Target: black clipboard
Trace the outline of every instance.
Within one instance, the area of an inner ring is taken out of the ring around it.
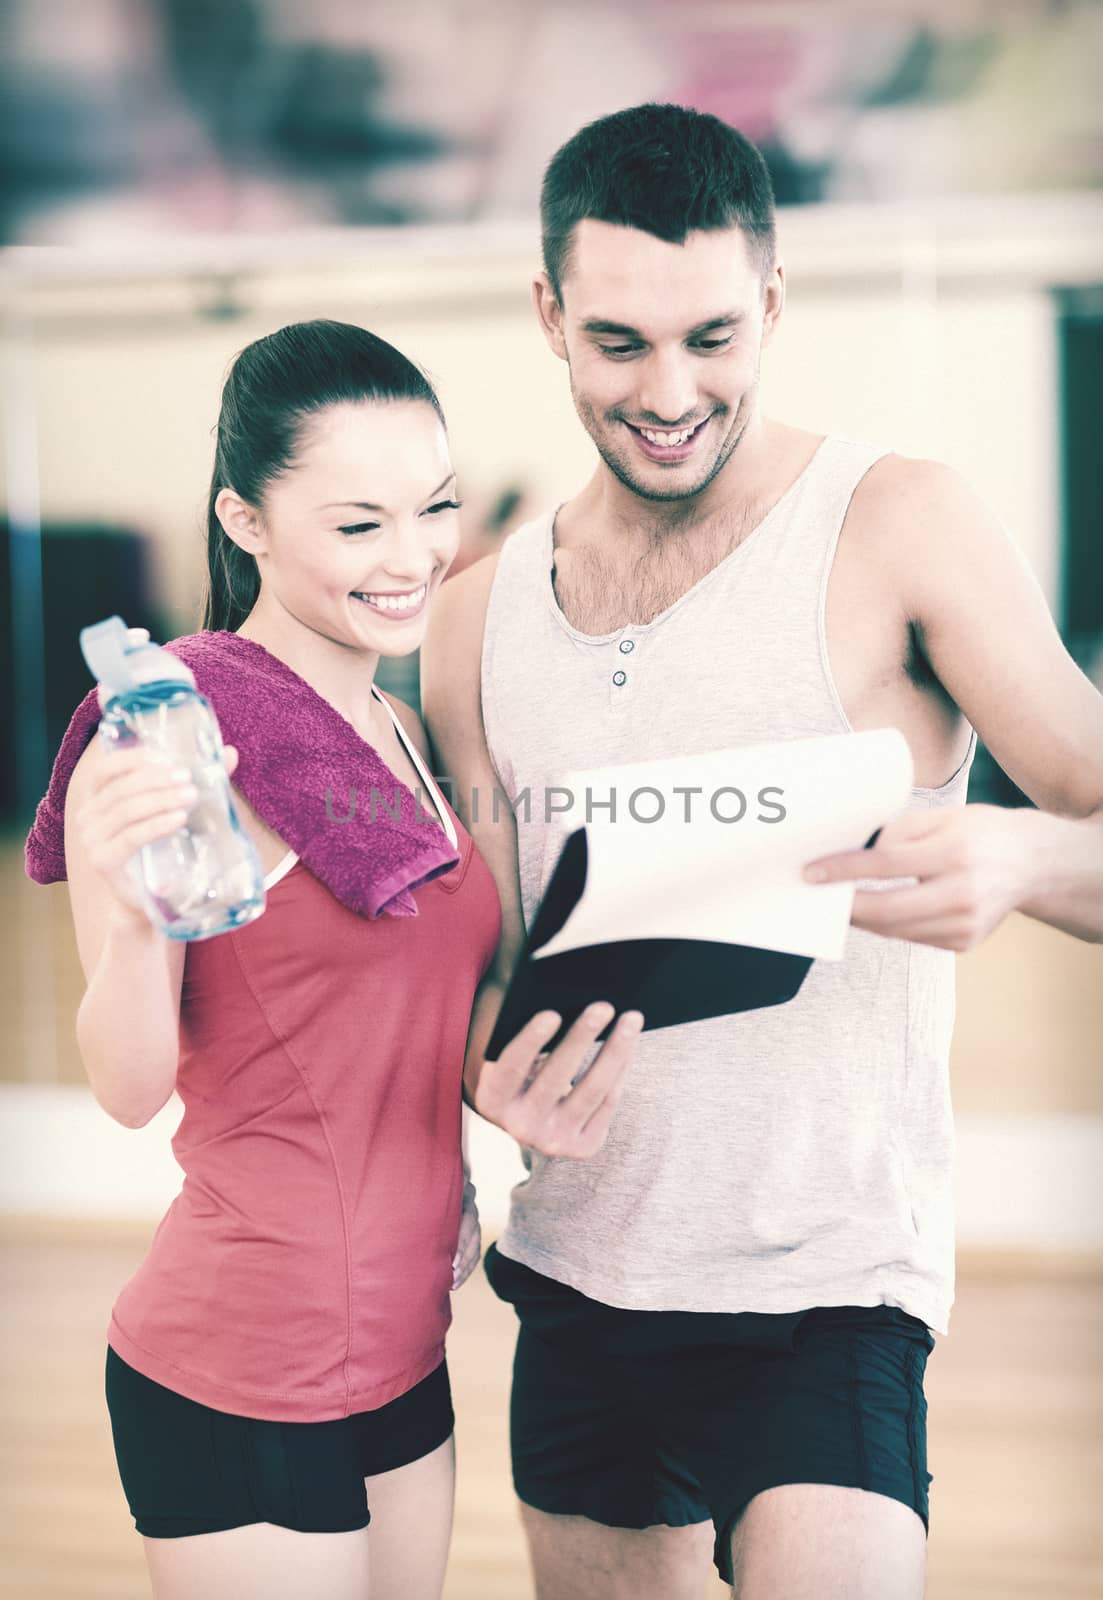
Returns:
[[[636,1008],[643,1013],[645,1031],[786,1003],[798,993],[813,963],[812,957],[720,941],[673,938],[624,939],[579,948],[542,958],[535,955],[565,924],[586,883],[588,863],[587,829],[580,826],[567,838],[525,942],[485,1054],[492,1061],[527,1022],[541,1010],[554,1010],[562,1016],[562,1025],[544,1049],[554,1049],[583,1010],[594,1001],[609,1001],[616,1014]]]

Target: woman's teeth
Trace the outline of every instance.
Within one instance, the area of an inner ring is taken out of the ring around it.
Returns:
[[[427,586],[423,586],[409,595],[400,596],[354,592],[355,597],[364,601],[377,609],[397,614],[415,610],[421,605],[426,596]]]

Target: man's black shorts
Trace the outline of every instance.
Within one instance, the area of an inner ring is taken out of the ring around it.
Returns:
[[[682,1526],[712,1520],[717,1531],[714,1559],[723,1580],[731,1582],[731,1530],[753,1497],[767,1488],[798,1482],[859,1487],[903,1501],[929,1525],[924,1370],[934,1340],[921,1320],[890,1306],[816,1308],[784,1315],[629,1311],[605,1306],[506,1257],[492,1245],[486,1260],[487,1277],[498,1296],[514,1305],[521,1322],[510,1411],[514,1485],[522,1502],[548,1513],[581,1516],[612,1527]]]
[[[443,1364],[410,1391],[376,1410],[324,1422],[264,1421],[222,1412],[190,1400],[140,1374],[108,1347],[106,1366],[106,1394],[122,1484],[138,1531],[152,1538],[168,1538],[220,1531],[264,1521],[302,1532],[345,1532],[366,1527],[370,1519],[364,1479],[420,1459],[447,1441],[454,1427],[447,1365]]]

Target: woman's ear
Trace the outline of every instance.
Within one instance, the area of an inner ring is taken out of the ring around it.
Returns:
[[[255,508],[248,504],[232,488],[223,488],[216,497],[214,510],[227,536],[243,550],[254,556],[266,550],[266,537],[262,522]]]

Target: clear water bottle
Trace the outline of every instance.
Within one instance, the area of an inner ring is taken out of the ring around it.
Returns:
[[[80,643],[86,663],[103,690],[104,709],[98,732],[111,750],[142,745],[167,764],[188,769],[199,796],[179,830],[143,846],[127,864],[150,920],[168,937],[182,940],[204,939],[244,925],[262,914],[266,903],[259,855],[236,814],[223,761],[220,730],[209,702],[198,692],[192,672],[175,655],[150,642],[131,644],[123,620],[115,616],[81,630]]]

